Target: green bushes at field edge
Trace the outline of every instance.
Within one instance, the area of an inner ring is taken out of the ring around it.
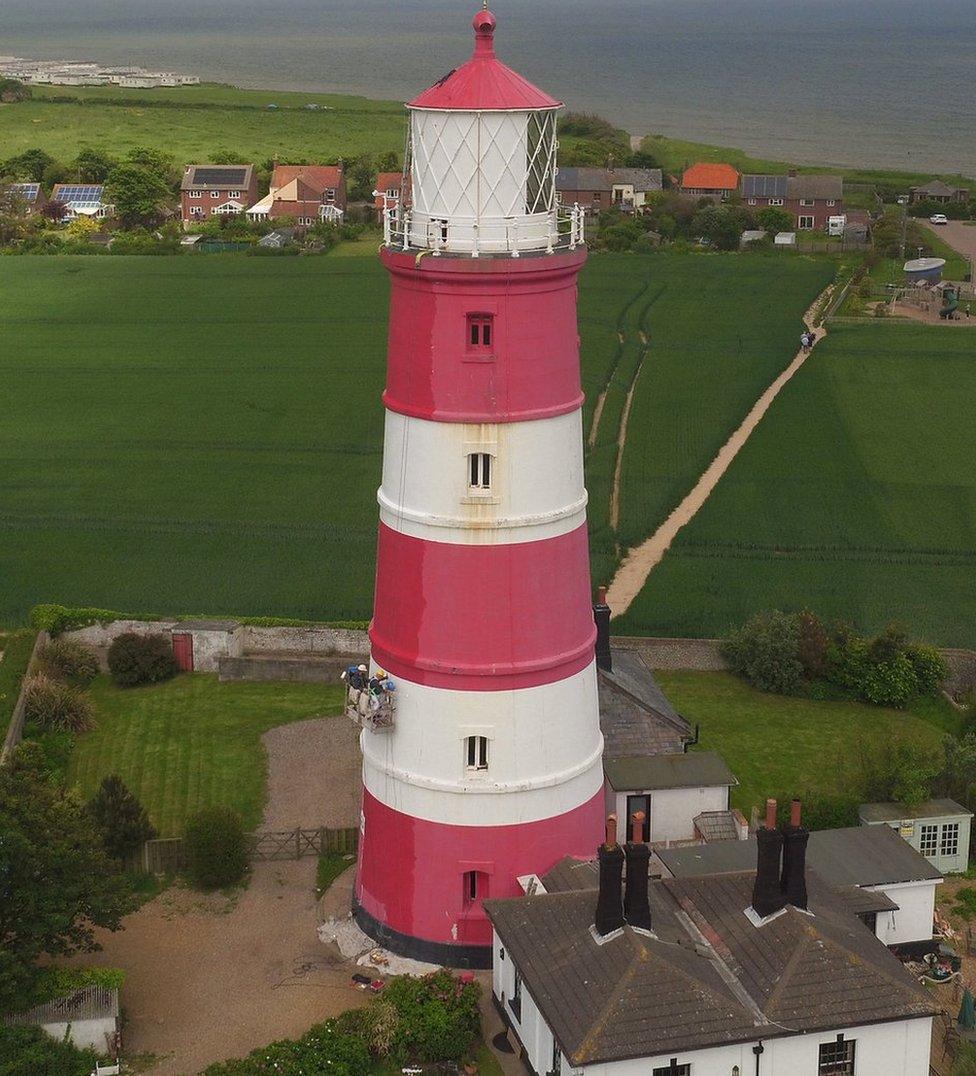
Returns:
[[[31,630],[22,630],[0,636],[0,648],[4,653],[3,661],[0,661],[0,744],[6,736],[12,714],[20,693],[21,682],[27,672],[37,633]]]
[[[177,616],[148,613],[133,613],[89,607],[73,607],[50,603],[33,606],[29,615],[29,623],[33,628],[46,631],[53,637],[68,632],[97,624],[104,626],[116,621],[125,620],[155,622],[165,620],[212,619],[214,614],[181,614]],[[320,627],[349,630],[365,630],[370,622],[357,620],[319,621],[263,616],[232,617],[244,625],[256,627]]]

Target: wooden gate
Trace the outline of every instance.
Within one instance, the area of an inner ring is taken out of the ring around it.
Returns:
[[[172,638],[173,653],[178,667],[181,672],[192,672],[194,668],[193,645],[193,634],[182,632],[173,632]]]
[[[273,831],[254,834],[251,839],[250,859],[257,861],[296,860],[307,856],[317,856],[331,852],[346,853],[356,853],[359,831],[354,827],[343,829],[298,829],[286,831]]]

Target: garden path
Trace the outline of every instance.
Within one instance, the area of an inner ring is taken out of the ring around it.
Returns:
[[[679,531],[697,514],[742,447],[747,441],[781,390],[803,365],[810,353],[801,348],[791,362],[763,392],[738,428],[727,441],[693,488],[658,529],[645,541],[629,550],[608,589],[607,601],[616,617],[625,613],[645,584],[651,572],[662,559]],[[818,297],[804,316],[804,324],[812,330],[816,312],[823,298],[823,294]],[[827,334],[826,325],[816,326],[816,346]]]

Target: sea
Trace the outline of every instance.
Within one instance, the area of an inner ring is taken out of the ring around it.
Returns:
[[[744,149],[756,155],[797,162],[976,175],[976,0],[645,0],[491,0],[498,22],[496,44],[500,57],[576,109],[600,113],[635,135],[654,133]],[[0,0],[0,55],[79,59],[184,71],[239,86],[350,93],[405,100],[456,66],[470,51],[470,19],[480,5],[476,0]]]

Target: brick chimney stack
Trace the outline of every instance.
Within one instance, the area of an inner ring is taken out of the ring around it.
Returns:
[[[594,928],[600,936],[605,936],[624,926],[622,873],[624,861],[624,853],[617,842],[617,818],[612,814],[607,817],[605,841],[598,848],[599,886]]]
[[[650,848],[643,840],[643,831],[645,816],[643,812],[639,811],[633,815],[631,839],[626,846],[626,887],[624,899],[624,917],[629,926],[651,930],[651,917],[649,905],[648,887]]]
[[[604,585],[598,588],[597,600],[593,605],[593,613],[597,631],[595,654],[597,667],[608,672],[612,672],[612,656],[610,642],[610,624],[611,610],[606,601],[607,589]]]
[[[784,902],[800,909],[807,909],[808,899],[805,872],[806,849],[809,838],[809,832],[801,823],[801,800],[793,799],[791,806],[790,824],[783,827],[783,842],[781,886]]]
[[[777,827],[777,800],[769,798],[766,802],[766,814],[765,825],[759,828],[756,835],[758,847],[757,854],[757,869],[753,893],[752,907],[759,918],[765,918],[784,908],[785,902],[781,886],[781,869],[784,835]]]

